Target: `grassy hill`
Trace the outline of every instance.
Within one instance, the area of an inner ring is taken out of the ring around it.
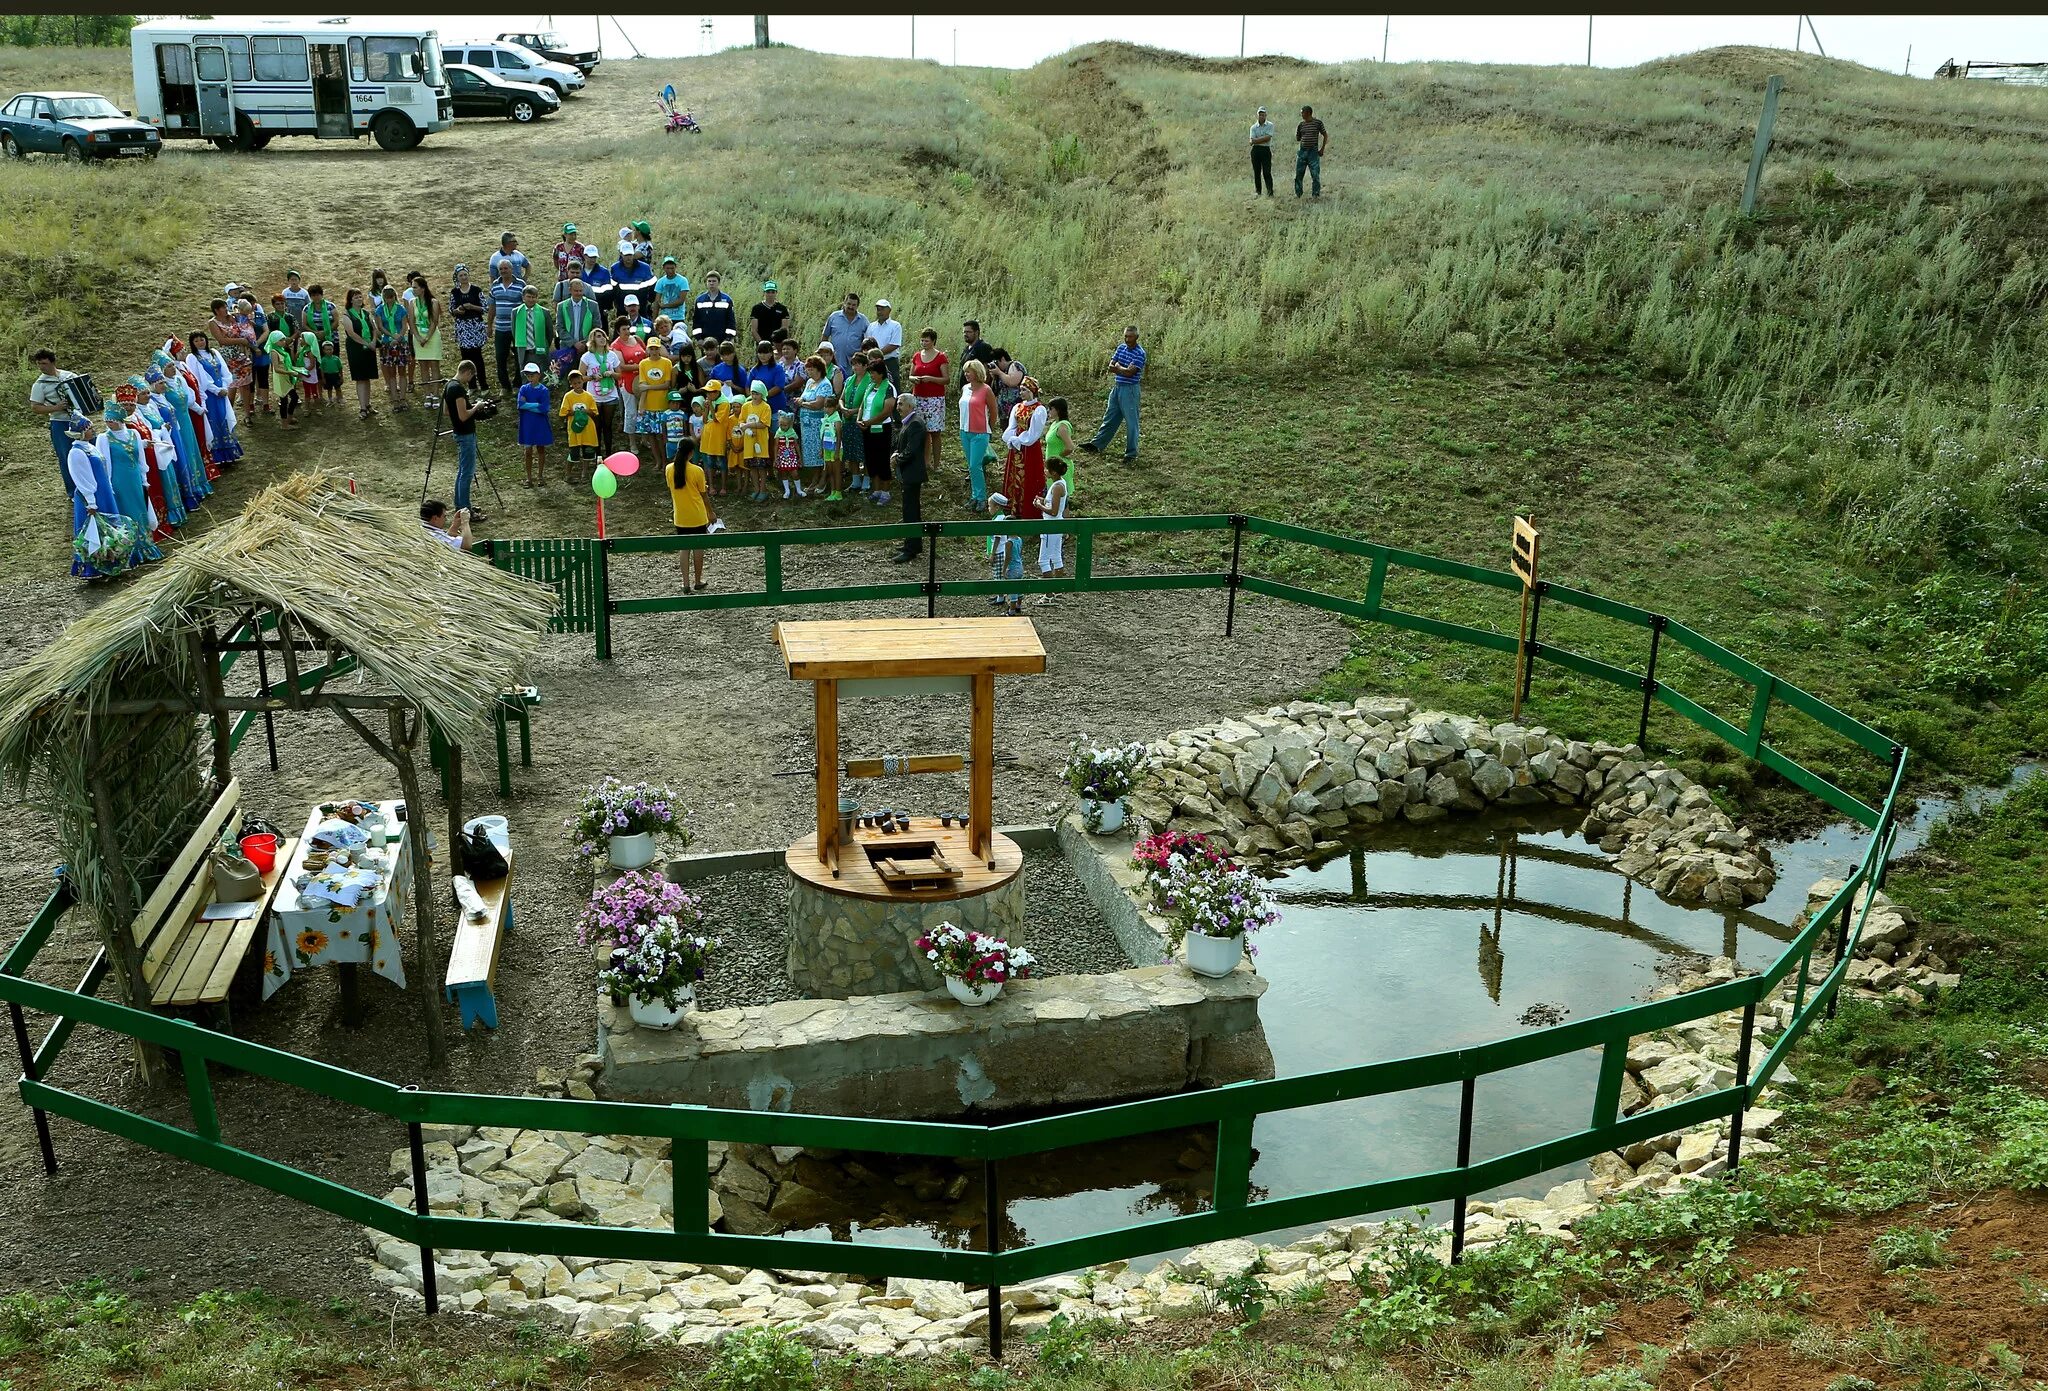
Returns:
[[[2041,738],[2048,627],[2037,583],[2048,510],[2042,297],[2048,286],[2048,96],[1905,80],[1813,56],[1728,48],[1625,70],[1213,61],[1111,44],[1080,49],[1020,72],[746,49],[691,61],[610,63],[561,117],[534,131],[470,122],[404,157],[288,141],[254,157],[179,148],[151,167],[10,169],[18,193],[0,212],[0,367],[18,396],[30,343],[53,340],[106,379],[135,370],[145,346],[194,324],[227,278],[275,286],[290,263],[335,289],[386,269],[479,264],[505,226],[542,251],[565,218],[599,230],[645,216],[695,280],[714,267],[742,294],[771,274],[808,328],[850,287],[957,343],[959,319],[976,316],[1090,425],[1116,329],[1138,320],[1153,356],[1144,463],[1082,470],[1088,511],[1252,510],[1498,565],[1510,511],[1538,512],[1556,577],[1673,612],[1906,738],[1939,766],[1985,776]],[[40,434],[9,432],[0,500],[18,535],[6,591],[16,641],[40,640],[84,600],[51,579],[59,554]],[[394,491],[416,486],[426,445],[418,414],[358,426],[351,413],[287,439],[255,426],[262,464],[329,462]],[[1283,111],[1312,101],[1335,132],[1320,202],[1277,201],[1249,198],[1241,127],[1259,102]],[[1478,709],[1506,702],[1497,665],[1364,634],[1337,684],[1396,681]],[[0,54],[20,78],[128,94],[125,53]],[[563,488],[509,498],[496,534],[587,533],[587,498]],[[1787,80],[1758,218],[1734,213],[1764,76]],[[1556,724],[1611,728],[1628,704],[1553,684],[1542,707]],[[707,126],[701,139],[662,135],[649,96],[673,80]],[[1400,598],[1470,622],[1512,623],[1506,610],[1416,587]],[[665,528],[665,498],[636,487],[612,509],[616,528]],[[1681,746],[1739,795],[1750,779],[1713,740]],[[1638,660],[1616,634],[1564,625],[1559,638]],[[1849,777],[1836,746],[1792,735],[1800,755]],[[743,527],[793,524],[782,509],[739,509]],[[1317,583],[1356,584],[1339,566],[1312,566]],[[1711,703],[1736,698],[1693,673]],[[1200,560],[1169,545],[1146,560]]]

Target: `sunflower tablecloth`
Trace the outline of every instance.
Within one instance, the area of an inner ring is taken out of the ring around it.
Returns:
[[[411,837],[409,824],[396,818],[403,801],[378,803],[394,833],[385,848],[381,883],[350,909],[320,899],[301,899],[295,886],[298,876],[306,872],[303,858],[311,851],[314,831],[329,818],[316,807],[310,814],[293,862],[280,882],[268,922],[262,995],[268,1000],[298,970],[334,964],[364,964],[404,989],[403,948],[397,930],[403,924],[406,889],[409,883]]]

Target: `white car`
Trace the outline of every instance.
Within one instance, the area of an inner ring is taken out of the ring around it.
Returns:
[[[495,41],[486,43],[443,45],[445,62],[464,64],[487,71],[514,82],[532,83],[549,87],[560,99],[583,89],[588,79],[575,66],[550,61],[522,45]]]

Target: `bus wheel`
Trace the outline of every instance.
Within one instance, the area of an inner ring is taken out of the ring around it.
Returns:
[[[386,151],[402,151],[410,149],[418,144],[421,137],[414,125],[403,115],[394,111],[387,111],[379,115],[372,124],[371,133],[379,147]]]
[[[225,152],[235,150],[237,141],[231,137],[211,137],[210,140],[216,149]]]
[[[274,138],[272,134],[266,132],[255,136],[250,145],[251,150],[261,150],[267,147]]]
[[[264,137],[258,135],[253,125],[246,116],[238,116],[236,130],[231,147],[238,152],[252,152],[260,148]]]

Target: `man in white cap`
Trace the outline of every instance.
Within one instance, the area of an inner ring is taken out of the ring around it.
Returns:
[[[637,295],[629,293],[623,299],[623,314],[629,322],[629,328],[636,333],[644,334],[651,331],[651,321],[643,314],[641,298]]]
[[[892,388],[900,387],[898,375],[900,350],[904,342],[903,322],[894,318],[891,302],[884,297],[874,302],[878,317],[868,324],[868,335],[882,352],[884,369]]]
[[[1255,197],[1262,191],[1270,198],[1274,193],[1272,175],[1272,142],[1275,131],[1274,124],[1269,120],[1267,109],[1263,105],[1257,109],[1255,120],[1250,129],[1249,138]]]

